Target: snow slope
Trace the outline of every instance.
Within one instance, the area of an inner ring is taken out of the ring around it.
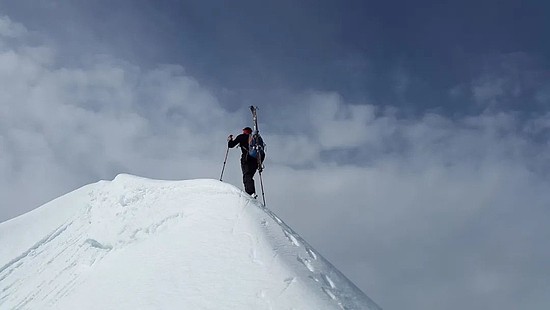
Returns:
[[[152,180],[126,175],[119,175],[112,181],[103,181],[85,186],[24,215],[0,224],[0,309],[255,309],[380,309],[371,300],[269,210],[237,188],[214,180],[162,181]]]

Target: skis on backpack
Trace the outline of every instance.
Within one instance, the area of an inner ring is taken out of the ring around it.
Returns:
[[[263,184],[262,174],[263,168],[263,157],[265,156],[263,139],[261,137],[259,133],[258,121],[257,114],[257,107],[250,106],[250,108],[252,115],[254,126],[254,130],[252,134],[252,138],[255,142],[252,147],[256,149],[255,150],[258,165],[258,169],[261,187],[264,207],[266,205],[265,198],[265,194]]]
[[[257,108],[253,106],[250,106],[250,109],[252,114],[254,126],[254,130],[255,132],[259,132],[258,124],[257,119]]]
[[[252,139],[254,142],[251,146],[254,150],[250,150],[255,154],[253,156],[257,158],[258,162],[258,169],[260,173],[263,171],[263,161],[265,153],[263,140],[260,135],[259,132],[257,113],[257,108],[251,105],[250,108],[252,115],[254,126],[254,130],[252,134]]]

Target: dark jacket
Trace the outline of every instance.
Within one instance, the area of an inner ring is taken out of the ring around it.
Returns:
[[[239,134],[235,139],[228,141],[228,147],[231,148],[235,147],[235,146],[239,145],[241,149],[243,158],[247,158],[246,157],[248,153],[249,141],[249,135],[247,134]]]

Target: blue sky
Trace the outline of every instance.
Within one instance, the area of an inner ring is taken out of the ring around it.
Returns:
[[[0,210],[0,222],[16,216],[80,186],[125,173],[160,179],[218,178],[228,135],[250,124],[248,105],[258,105],[261,128],[269,148],[265,178],[269,207],[385,309],[541,309],[550,302],[546,294],[550,286],[547,264],[550,251],[540,245],[549,240],[550,164],[550,52],[548,16],[550,5],[542,1],[262,1],[143,1],[23,1],[0,1],[0,187],[4,204]],[[240,187],[238,151],[233,151],[228,161],[226,181]]]
[[[470,84],[488,74],[504,75],[521,85],[521,91],[527,100],[521,104],[508,103],[507,108],[515,110],[540,109],[542,105],[529,97],[548,77],[543,72],[549,68],[550,45],[545,35],[550,23],[545,16],[549,9],[543,1],[423,1],[419,2],[399,1],[348,1],[344,3],[329,1],[279,1],[275,2],[237,1],[229,5],[223,1],[117,1],[113,3],[77,1],[70,5],[43,1],[38,6],[44,13],[27,20],[30,26],[47,24],[51,31],[49,35],[65,42],[68,48],[86,53],[106,52],[141,64],[181,63],[189,73],[201,82],[214,88],[229,88],[231,92],[226,101],[237,102],[257,91],[262,99],[263,93],[276,89],[337,91],[351,101],[398,106],[412,113],[432,108],[444,113],[478,113],[485,106],[479,107],[468,92],[457,95],[456,89]],[[33,1],[25,1],[12,10],[15,14],[30,14],[38,5]],[[9,13],[11,5],[4,5]]]

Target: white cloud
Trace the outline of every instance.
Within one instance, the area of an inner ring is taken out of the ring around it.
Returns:
[[[375,117],[374,112],[374,107],[367,105],[346,105],[338,94],[332,93],[326,94],[316,93],[312,93],[310,97],[306,103],[309,105],[308,115],[311,119],[312,124],[316,130],[317,138],[320,144],[327,149],[349,147],[356,147],[366,142],[369,136],[367,129],[369,122],[373,121]]]
[[[547,73],[534,57],[524,53],[509,53],[495,56],[485,62],[482,68],[481,74],[472,81],[469,86],[461,85],[457,86],[450,91],[452,95],[464,92],[464,88],[470,90],[474,101],[483,107],[496,108],[508,108],[512,107],[516,110],[528,110],[536,108],[540,108],[545,91],[549,86],[547,78]]]
[[[28,32],[26,28],[22,25],[18,23],[12,22],[10,18],[6,16],[0,16],[0,37],[15,38],[23,36],[27,34]]]
[[[403,119],[393,110],[366,104],[353,106],[336,93],[310,91],[291,95],[287,104],[261,109],[262,130],[268,144],[268,156],[264,178],[268,205],[340,268],[384,308],[397,308],[413,300],[430,300],[443,305],[446,300],[463,300],[453,309],[475,307],[469,300],[476,300],[490,308],[491,300],[504,299],[513,307],[513,293],[519,284],[525,291],[531,288],[529,283],[514,284],[516,274],[502,272],[499,266],[507,264],[531,277],[530,270],[549,254],[541,246],[550,234],[546,226],[549,181],[548,174],[548,114],[524,120],[511,113],[490,113],[454,120],[437,114],[427,114],[419,118]],[[0,21],[0,31],[18,35],[0,35],[0,195],[8,205],[0,207],[0,221],[9,218],[82,185],[125,172],[148,177],[171,179],[218,178],[225,153],[225,138],[250,122],[247,107],[230,113],[217,98],[180,67],[172,65],[147,69],[105,55],[87,59],[84,64],[68,66],[58,56],[56,46],[26,44],[21,28],[3,17]],[[230,152],[224,180],[240,186],[239,150]],[[502,84],[479,81],[478,100],[497,100],[502,92]],[[481,277],[469,272],[482,267],[486,271]],[[340,229],[334,231],[325,230],[334,221]],[[467,253],[476,253],[476,259],[462,259]],[[483,266],[484,261],[490,261],[494,266]],[[524,257],[517,258],[514,253],[525,253]]]
[[[371,106],[356,107],[345,103],[337,94],[317,92],[309,97],[306,127],[302,131],[309,134],[302,141],[309,141],[309,150],[332,153],[352,149],[333,160],[310,154],[314,169],[283,169],[284,161],[266,171],[264,176],[269,186],[268,203],[278,208],[279,214],[315,246],[329,250],[324,253],[382,305],[391,308],[405,304],[407,297],[415,300],[432,299],[434,304],[444,304],[449,300],[467,300],[471,296],[480,294],[484,296],[480,302],[490,308],[496,300],[503,300],[501,304],[514,308],[513,292],[530,287],[528,283],[513,283],[517,273],[504,272],[501,266],[507,264],[524,273],[549,253],[533,246],[550,234],[550,230],[544,228],[545,210],[550,198],[546,188],[550,185],[547,165],[549,146],[547,136],[541,141],[536,137],[547,130],[547,115],[526,120],[513,113],[489,113],[458,119],[451,119],[435,114],[427,114],[418,119],[400,119],[393,113],[378,110]],[[356,266],[361,266],[359,257],[379,267],[365,275],[358,275]],[[449,287],[436,296],[425,293],[427,287],[436,291],[442,285]],[[336,232],[324,229],[336,220],[341,227]],[[459,258],[476,252],[477,260],[463,260]],[[484,268],[486,277],[469,271],[477,268]],[[397,286],[404,298],[397,298],[392,293]],[[349,128],[357,129],[350,138],[344,136]],[[423,288],[419,290],[407,286],[407,280]],[[286,157],[289,162],[300,162],[299,152],[294,159]],[[460,307],[475,307],[474,303],[463,302]],[[533,239],[516,236],[521,231]],[[514,253],[527,253],[519,259]],[[364,156],[353,157],[356,152]]]
[[[0,218],[4,219],[30,209],[75,187],[102,178],[109,178],[122,171],[160,178],[197,177],[214,173],[214,167],[199,167],[214,158],[213,149],[222,154],[227,128],[239,128],[243,118],[225,111],[216,99],[178,66],[166,66],[144,71],[138,67],[104,56],[89,60],[89,65],[78,68],[55,65],[55,50],[47,46],[29,47],[21,40],[14,43],[14,47],[0,52],[0,98],[2,123],[0,129],[2,148],[2,194],[12,207],[2,209]],[[171,168],[159,167],[160,163]]]

